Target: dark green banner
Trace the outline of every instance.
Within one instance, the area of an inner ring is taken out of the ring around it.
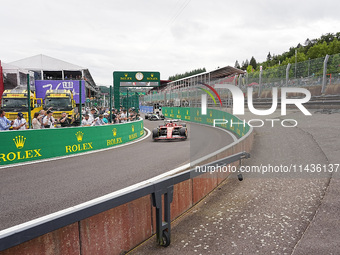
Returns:
[[[0,165],[4,165],[29,161],[69,155],[78,153],[107,148],[126,143],[141,137],[144,133],[143,120],[128,123],[100,126],[64,128],[34,130],[14,131],[6,131],[0,132]]]
[[[114,82],[119,82],[121,87],[123,86],[132,87],[137,86],[135,87],[144,86],[148,86],[145,84],[138,84],[141,83],[148,83],[153,82],[153,86],[159,86],[160,78],[160,73],[158,72],[132,72],[117,71],[113,72]]]
[[[165,117],[170,118],[179,119],[199,123],[211,125],[213,126],[215,121],[215,126],[221,127],[231,131],[236,134],[240,137],[244,136],[249,130],[249,125],[230,113],[224,112],[220,110],[212,109],[207,109],[207,115],[201,115],[201,108],[176,107],[162,107],[162,112]]]

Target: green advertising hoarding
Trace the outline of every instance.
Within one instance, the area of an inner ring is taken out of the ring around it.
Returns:
[[[201,112],[201,108],[177,107],[162,107],[162,111],[163,115],[167,118],[181,119],[181,120],[194,122],[213,126],[215,119],[216,126],[224,128],[231,131],[240,137],[244,136],[249,130],[249,125],[230,113],[215,109],[207,109],[207,114],[202,116]],[[230,124],[233,123],[233,125]]]
[[[70,155],[90,151],[108,148],[129,142],[143,136],[144,132],[143,120],[119,124],[100,126],[65,128],[44,129],[36,130],[10,131],[6,131],[0,132],[0,165],[5,165],[62,156]]]

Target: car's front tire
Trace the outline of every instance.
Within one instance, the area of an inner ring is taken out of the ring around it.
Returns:
[[[154,139],[159,137],[159,131],[156,127],[156,129],[153,129],[152,134],[152,138]]]
[[[179,132],[180,136],[184,137],[186,137],[182,139],[187,139],[187,129],[183,127],[181,128],[180,128]]]

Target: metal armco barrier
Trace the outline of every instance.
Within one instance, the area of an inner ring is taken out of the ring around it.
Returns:
[[[170,205],[172,202],[172,194],[174,185],[207,173],[198,171],[194,168],[185,171],[138,188],[133,189],[126,193],[120,195],[112,196],[108,195],[103,197],[102,201],[90,201],[50,215],[45,216],[29,222],[0,231],[0,251],[2,251],[45,234],[95,215],[145,196],[152,195],[153,200],[153,204],[156,208],[156,232],[158,243],[167,247],[170,243],[171,226],[170,228]],[[241,152],[205,165],[207,170],[212,166],[224,166],[243,159],[249,158],[250,154],[245,152]],[[164,217],[165,221],[163,221],[162,198],[164,194]]]
[[[143,120],[121,124],[117,124],[101,126],[59,128],[34,130],[12,131],[6,131],[0,132],[0,166],[55,157],[65,156],[90,151],[107,148],[129,142],[143,136],[144,130]]]

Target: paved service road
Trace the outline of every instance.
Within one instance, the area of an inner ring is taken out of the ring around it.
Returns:
[[[191,158],[196,159],[234,142],[231,136],[224,131],[210,127],[193,124],[188,125],[189,133],[189,140],[177,142],[153,142],[150,137],[140,142],[119,148],[75,157],[28,165],[0,169],[0,209],[0,230],[73,206],[126,187],[151,178],[189,162]],[[196,138],[194,148],[190,147],[190,140],[194,139],[190,134],[190,129],[203,135]],[[151,130],[163,122],[153,122],[146,120],[144,125]]]

